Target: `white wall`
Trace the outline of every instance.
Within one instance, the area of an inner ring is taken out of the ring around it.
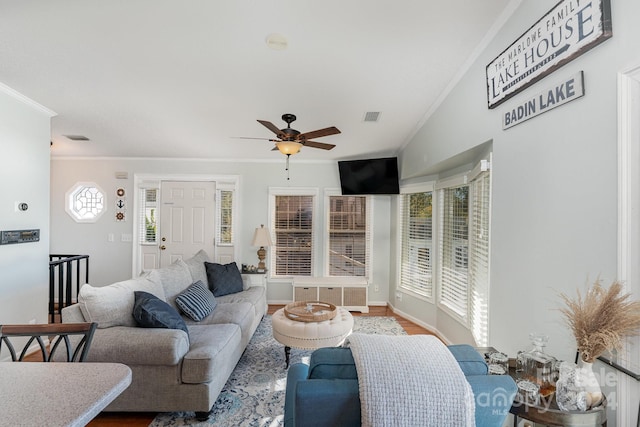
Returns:
[[[0,151],[2,155],[2,167],[0,167],[0,230],[40,229],[40,242],[6,245],[0,245],[0,323],[27,323],[34,319],[39,323],[47,323],[48,303],[49,203],[49,168],[50,118],[53,113],[24,98],[7,87],[0,85]],[[26,202],[29,207],[27,211],[16,211],[15,202]]]
[[[96,287],[131,278],[132,268],[132,248],[130,243],[121,241],[121,235],[134,233],[132,211],[127,222],[115,222],[114,217],[114,196],[116,188],[124,186],[128,195],[128,209],[133,210],[134,184],[134,174],[175,175],[240,175],[239,208],[240,232],[237,241],[240,247],[238,264],[257,264],[257,249],[250,246],[255,228],[268,223],[268,187],[319,187],[319,208],[322,213],[325,188],[339,188],[339,178],[336,162],[308,162],[300,155],[291,158],[290,181],[286,179],[284,155],[271,162],[159,159],[87,159],[53,158],[51,164],[51,253],[90,254],[90,280]],[[65,193],[78,181],[91,181],[97,183],[107,194],[107,212],[95,223],[77,223],[64,211]],[[381,196],[374,199],[374,242],[382,248],[389,248],[389,196]],[[389,279],[388,249],[375,254],[373,283],[378,285],[378,292],[374,292],[374,285],[370,290],[370,301],[386,301]],[[273,281],[269,284],[267,297],[269,301],[276,302],[292,300],[292,289],[290,283]],[[128,172],[128,180],[115,179],[115,172]],[[107,241],[111,232],[116,237],[113,242]],[[315,219],[322,221],[324,216],[319,214]]]
[[[403,178],[414,178],[424,174],[435,164],[489,140],[493,140],[492,256],[490,310],[490,344],[512,355],[529,347],[528,332],[541,332],[550,335],[548,351],[559,358],[574,360],[575,342],[557,309],[562,305],[558,295],[561,291],[571,295],[599,276],[607,283],[616,278],[617,188],[617,73],[631,65],[640,63],[640,27],[636,24],[640,11],[640,3],[635,0],[616,0],[611,2],[613,29],[613,37],[553,73],[493,110],[487,109],[485,66],[558,2],[555,0],[524,0],[512,17],[413,139],[402,154],[401,166]],[[502,131],[501,116],[521,101],[580,71],[584,71],[585,97]],[[436,317],[437,328],[448,337],[462,338],[459,326],[439,311]],[[419,310],[406,307],[418,319],[423,317]],[[466,341],[473,342],[467,333]]]

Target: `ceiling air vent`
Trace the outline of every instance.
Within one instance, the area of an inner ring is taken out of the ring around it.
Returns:
[[[91,140],[87,137],[82,135],[63,135],[67,138],[74,141],[87,141]]]
[[[379,112],[366,112],[364,118],[364,122],[377,122],[381,113]]]

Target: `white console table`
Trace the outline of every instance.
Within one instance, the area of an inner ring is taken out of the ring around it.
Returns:
[[[368,283],[365,277],[308,277],[295,277],[293,281],[293,289],[294,301],[320,301],[343,307],[349,311],[359,311],[363,313],[369,313],[368,302]]]

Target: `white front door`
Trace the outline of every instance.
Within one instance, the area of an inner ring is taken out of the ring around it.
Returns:
[[[201,249],[206,251],[210,259],[214,259],[215,225],[215,182],[197,182],[161,181],[160,247],[160,267],[168,266],[178,259],[188,259]]]

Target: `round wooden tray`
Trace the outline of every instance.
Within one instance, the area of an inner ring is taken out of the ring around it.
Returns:
[[[300,301],[298,302],[290,303],[284,307],[284,313],[289,319],[302,322],[319,322],[332,319],[336,316],[337,312],[336,306],[332,304],[318,301]]]

